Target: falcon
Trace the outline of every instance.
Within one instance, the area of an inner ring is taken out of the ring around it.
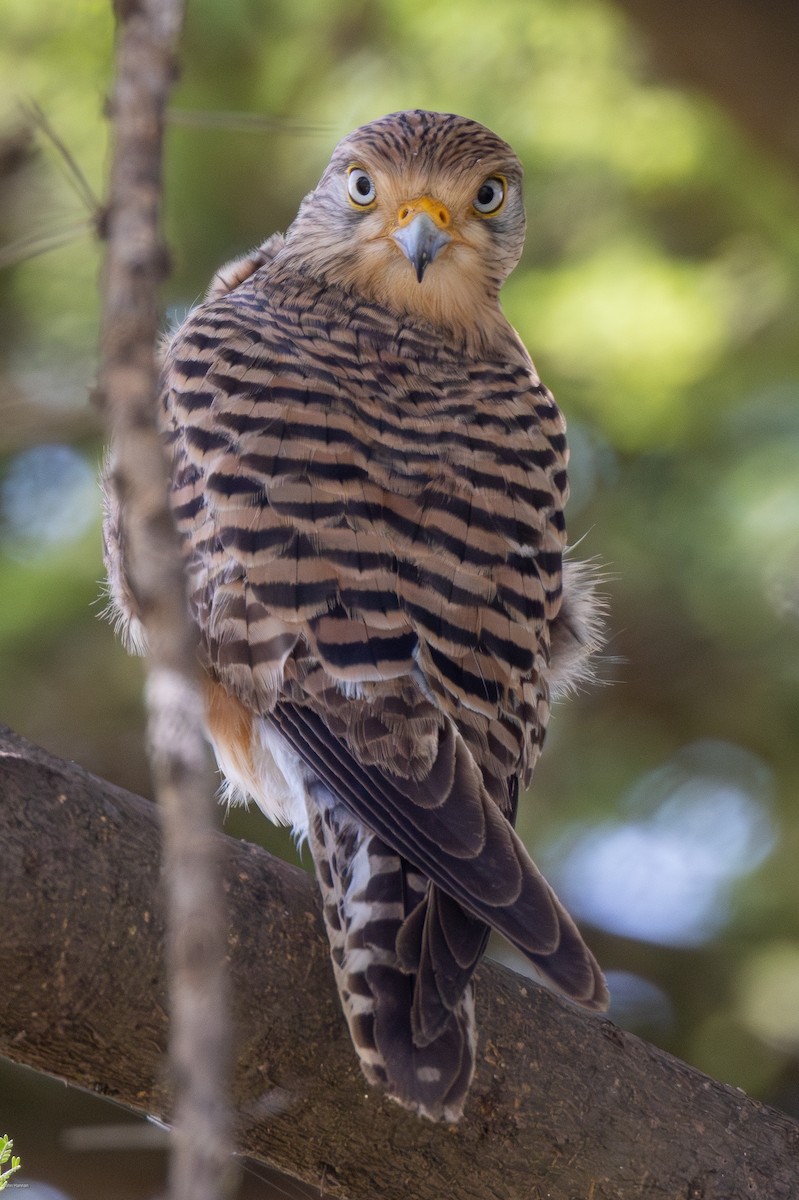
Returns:
[[[232,800],[250,800],[310,845],[344,1015],[366,1079],[406,1107],[432,1120],[458,1121],[475,1071],[476,1041],[472,977],[493,928],[528,958],[533,973],[558,992],[591,1009],[604,1009],[608,993],[596,961],[514,830],[519,795],[530,783],[555,697],[586,675],[600,639],[594,583],[581,565],[564,561],[567,450],[564,419],[500,306],[498,291],[522,253],[525,230],[521,164],[510,147],[486,127],[460,116],[409,110],[379,119],[345,136],[288,230],[217,273],[208,295],[171,338],[164,352],[159,417],[171,464],[171,500],[184,551],[191,608],[200,634],[208,734]],[[145,639],[124,569],[124,505],[113,492],[113,467],[106,474],[105,554],[116,615],[134,648]]]

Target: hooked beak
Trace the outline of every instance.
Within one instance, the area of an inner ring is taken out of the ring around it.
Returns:
[[[410,221],[394,231],[391,235],[414,267],[418,281],[421,283],[426,269],[443,247],[451,241],[451,236],[440,227],[426,211],[416,213]]]

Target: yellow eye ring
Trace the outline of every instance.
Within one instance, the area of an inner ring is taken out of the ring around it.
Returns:
[[[373,207],[376,203],[377,198],[375,184],[368,172],[358,165],[353,165],[348,168],[347,181],[347,187],[348,197],[353,206],[362,210]]]
[[[502,176],[491,176],[483,182],[477,192],[473,202],[474,211],[481,217],[493,217],[503,208],[507,192],[507,180]]]

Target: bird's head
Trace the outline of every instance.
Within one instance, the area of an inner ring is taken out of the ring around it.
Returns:
[[[487,128],[463,117],[416,110],[389,115],[354,131],[338,144],[318,186],[305,199],[286,239],[286,255],[304,271],[379,303],[400,316],[417,316],[457,333],[499,315],[497,297],[501,285],[520,258],[524,240],[525,218],[521,189],[522,167],[510,147]]]

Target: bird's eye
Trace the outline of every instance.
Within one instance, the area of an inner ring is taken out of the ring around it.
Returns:
[[[496,214],[504,203],[506,188],[505,180],[500,177],[490,177],[482,183],[475,197],[473,204],[475,210],[482,215],[487,216]]]
[[[357,207],[369,207],[376,201],[376,189],[373,181],[368,173],[360,167],[351,167],[348,173],[347,186],[349,198]]]

